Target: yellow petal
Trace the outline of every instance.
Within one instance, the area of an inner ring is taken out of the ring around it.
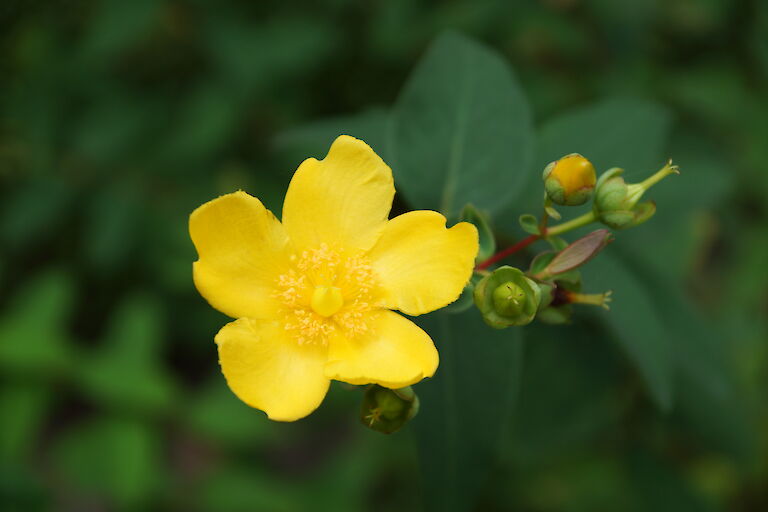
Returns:
[[[409,315],[418,315],[438,309],[456,300],[471,277],[478,248],[478,231],[472,224],[461,222],[446,230],[446,218],[435,211],[413,211],[399,216],[389,221],[377,243],[368,256],[381,281],[384,294],[383,307],[399,310]]]
[[[355,339],[349,339],[339,336],[331,340],[325,371],[326,377],[357,385],[376,383],[389,388],[399,388],[414,384],[422,379],[433,375],[438,365],[439,359],[437,351],[430,337],[411,321],[391,311],[380,310],[371,314],[367,321],[369,329],[368,333]]]
[[[318,246],[323,243],[340,248],[366,250],[373,246],[387,220],[395,191],[391,170],[365,142],[348,136],[340,136],[333,143],[326,158],[321,161],[311,158],[304,161],[299,167],[293,177],[286,195],[283,210],[283,224],[296,248],[300,250]]]
[[[193,266],[194,281],[198,290],[213,307],[234,318],[246,317],[272,318],[275,305],[270,295],[275,281],[280,273],[284,272],[286,261],[287,237],[279,221],[262,204],[259,200],[241,191],[214,199],[198,208],[190,216],[190,235],[200,258]]]
[[[317,345],[299,345],[287,337],[283,328],[278,323],[242,318],[223,326],[215,338],[218,348],[221,368],[230,388],[243,402],[266,413],[270,419],[280,421],[293,421],[307,416],[320,405],[329,387],[329,379],[324,375],[323,366],[326,360],[327,348]]]

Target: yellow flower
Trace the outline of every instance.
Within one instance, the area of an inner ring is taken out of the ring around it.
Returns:
[[[415,316],[441,308],[457,299],[470,277],[479,245],[476,227],[462,222],[446,230],[446,219],[435,211],[415,211],[387,220],[395,191],[391,170],[364,142],[348,136],[339,136],[322,162],[310,157],[300,165],[292,179],[284,201],[282,223],[255,198],[241,191],[222,196],[199,207],[190,216],[190,233],[199,256],[192,269],[196,287],[212,306],[237,320],[225,325],[215,337],[222,370],[232,391],[248,405],[263,410],[273,420],[292,421],[310,414],[323,400],[331,379],[357,384],[375,383],[390,388],[402,388],[433,375],[438,365],[438,354],[430,337],[414,323],[391,310]]]

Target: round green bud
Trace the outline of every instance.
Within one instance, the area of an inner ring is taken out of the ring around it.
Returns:
[[[591,162],[575,152],[547,165],[543,172],[544,187],[547,195],[553,203],[566,206],[576,206],[584,204],[591,198],[596,182],[596,176],[595,169]]]
[[[497,312],[502,315],[511,316],[519,315],[523,308],[526,296],[525,292],[521,287],[510,281],[498,286],[493,292],[493,300],[494,306]]]
[[[374,384],[367,387],[363,397],[361,408],[360,419],[363,424],[369,428],[387,434],[395,432],[400,429],[417,414],[419,407],[419,400],[411,388],[391,389]]]
[[[619,176],[609,179],[602,183],[596,192],[595,199],[595,204],[598,209],[603,212],[608,211],[627,210],[628,187],[623,178]]]
[[[531,322],[535,316],[540,302],[541,292],[539,286],[518,269],[510,266],[502,266],[483,278],[476,286],[474,292],[475,304],[488,325],[499,329],[515,325],[525,325]]]

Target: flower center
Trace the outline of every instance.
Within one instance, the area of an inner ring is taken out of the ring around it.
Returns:
[[[291,268],[277,279],[274,296],[280,302],[280,317],[285,329],[298,344],[327,344],[330,338],[337,333],[352,337],[361,335],[369,329],[366,321],[367,313],[375,309],[374,301],[378,294],[378,281],[369,262],[363,257],[331,249],[325,243],[316,248],[291,257]]]
[[[338,287],[321,285],[314,288],[311,300],[311,308],[318,314],[324,317],[329,317],[340,310],[344,303],[343,297],[341,291]]]

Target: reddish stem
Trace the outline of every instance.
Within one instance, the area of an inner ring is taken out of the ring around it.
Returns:
[[[533,234],[523,239],[511,246],[495,254],[486,260],[477,265],[475,269],[478,270],[482,270],[499,261],[523,249],[540,238],[540,235],[533,235]]]

